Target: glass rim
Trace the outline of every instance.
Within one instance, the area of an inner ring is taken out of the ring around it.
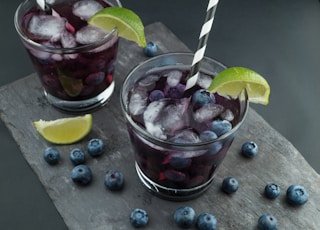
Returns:
[[[114,27],[113,30],[108,33],[100,39],[97,41],[93,42],[89,44],[82,45],[71,48],[55,47],[50,47],[34,41],[28,37],[22,29],[21,26],[20,15],[22,7],[29,2],[31,1],[29,0],[25,0],[21,3],[20,3],[15,12],[14,17],[14,22],[15,28],[19,35],[21,39],[26,42],[33,47],[40,50],[54,53],[63,54],[70,54],[85,51],[90,49],[94,49],[102,45],[113,38],[115,36],[117,36],[117,27]],[[121,1],[117,0],[116,0],[118,7],[122,7]]]
[[[224,134],[213,140],[209,141],[193,143],[173,143],[167,140],[164,140],[153,136],[135,122],[130,115],[128,111],[127,100],[124,96],[125,85],[127,84],[130,78],[134,73],[136,71],[143,66],[155,60],[160,58],[164,58],[168,56],[186,56],[193,57],[195,54],[188,52],[174,52],[170,53],[167,53],[156,56],[145,61],[139,64],[130,71],[127,75],[123,82],[122,86],[120,90],[120,101],[121,107],[126,119],[132,126],[139,136],[141,136],[150,142],[154,144],[159,145],[163,147],[174,148],[178,150],[184,150],[187,148],[193,148],[193,150],[201,150],[202,146],[213,144],[221,141],[233,135],[243,123],[248,112],[249,106],[249,101],[248,94],[246,89],[242,90],[238,97],[240,101],[244,99],[245,103],[244,109],[239,112],[243,114],[242,118],[241,115],[237,124],[228,132]],[[225,68],[227,68],[225,65],[214,59],[207,57],[203,58],[208,61],[213,62]],[[175,64],[169,64],[172,66]],[[191,69],[191,63],[190,66]]]

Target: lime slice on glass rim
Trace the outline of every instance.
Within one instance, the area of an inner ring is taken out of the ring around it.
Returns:
[[[92,127],[92,114],[86,114],[86,115],[74,117],[66,118],[62,118],[48,121],[42,120],[37,121],[33,123],[38,133],[46,140],[51,143],[58,144],[71,144],[76,142],[80,140],[86,136],[90,131]]]
[[[120,7],[108,7],[99,11],[88,20],[88,24],[101,28],[107,31],[112,31],[116,27],[118,31],[118,35],[123,38],[137,43],[139,46],[144,47],[146,46],[146,42],[143,23],[138,15],[132,11],[126,8]]]
[[[209,85],[208,91],[212,92],[216,92],[224,96],[229,96],[235,98],[238,96],[243,89],[247,90],[249,101],[253,103],[257,103],[265,105],[269,104],[270,87],[266,79],[259,74],[254,71],[247,68],[241,67],[232,67],[224,70],[220,72],[216,75],[212,81],[210,87]]]

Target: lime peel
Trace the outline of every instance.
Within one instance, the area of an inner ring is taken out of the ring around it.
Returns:
[[[242,90],[246,89],[248,94],[249,101],[255,103],[267,105],[269,102],[270,91],[270,87],[267,81],[259,74],[254,71],[247,68],[241,67],[232,67],[224,70],[218,73],[214,78],[209,86],[208,91],[212,92],[216,92],[224,96],[230,96],[235,98],[239,95]]]
[[[46,140],[51,143],[58,144],[71,144],[81,140],[89,133],[92,127],[92,114],[86,114],[86,115],[74,117],[66,118],[62,118],[48,121],[42,120],[37,121],[33,122],[33,124],[40,135]]]
[[[99,11],[88,20],[88,24],[99,27],[107,31],[111,31],[115,28],[117,28],[118,35],[121,37],[131,41],[136,42],[139,46],[144,47],[146,46],[146,40],[144,32],[144,27],[142,22],[139,16],[135,13],[129,9],[121,7],[107,7]]]

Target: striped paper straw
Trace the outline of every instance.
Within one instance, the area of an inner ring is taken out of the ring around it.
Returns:
[[[203,24],[199,38],[199,41],[197,50],[194,56],[189,77],[187,81],[186,87],[185,91],[193,87],[197,82],[197,81],[199,74],[199,70],[200,64],[204,56],[208,39],[212,26],[217,5],[219,1],[220,0],[209,0],[209,4],[208,4],[206,16],[204,24]]]
[[[38,5],[43,11],[47,12],[47,14],[52,14],[51,9],[48,4],[46,4],[45,0],[36,0],[36,1]]]

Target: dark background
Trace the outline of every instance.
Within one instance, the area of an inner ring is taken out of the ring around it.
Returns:
[[[219,60],[229,66],[244,66],[255,70],[264,76],[272,86],[269,106],[252,105],[269,123],[290,141],[303,155],[315,170],[320,171],[319,141],[320,125],[319,119],[320,105],[318,101],[320,94],[319,86],[320,80],[320,4],[318,0],[221,0],[217,9],[215,20],[208,44],[206,55]],[[19,148],[2,122],[0,122],[0,141],[1,145],[0,170],[0,229],[6,230],[19,229],[66,229],[62,219],[34,173],[21,155]],[[197,41],[204,18],[207,5],[207,0],[163,0],[159,1],[147,0],[121,0],[124,6],[133,10],[140,15],[145,25],[158,21],[162,22],[167,26],[192,50],[196,50]],[[13,26],[13,16],[16,8],[21,1],[17,0],[1,0],[0,5],[0,24],[1,32],[0,41],[1,51],[0,86],[13,82],[32,73],[33,69],[24,49]]]

